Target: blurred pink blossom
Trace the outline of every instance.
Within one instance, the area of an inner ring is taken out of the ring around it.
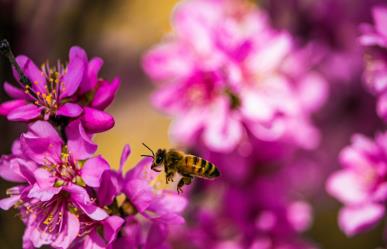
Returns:
[[[280,141],[306,148],[315,148],[319,140],[319,131],[311,124],[310,115],[321,107],[327,95],[327,83],[317,72],[310,71],[307,59],[297,54],[289,34],[272,28],[265,13],[259,10],[232,0],[213,1],[209,0],[198,1],[183,1],[176,9],[173,19],[174,32],[162,43],[150,50],[144,58],[144,69],[159,88],[153,97],[155,106],[173,116],[174,120],[170,132],[176,142],[186,146],[202,143],[211,150],[221,152],[230,152],[238,148],[242,141],[256,140],[274,142]]]
[[[385,206],[387,198],[387,133],[377,135],[374,141],[362,135],[354,135],[351,143],[353,144],[343,149],[340,155],[340,159],[343,169],[332,174],[328,180],[326,185],[327,191],[345,205],[340,211],[339,216],[339,224],[342,230],[349,236],[355,235],[373,227],[379,221],[385,216]]]
[[[361,26],[362,34],[360,38],[360,43],[366,47],[365,64],[365,71],[364,76],[367,86],[377,97],[377,114],[385,121],[387,121],[387,5],[383,6],[377,6],[372,9],[372,13],[374,21],[374,25],[365,24]]]

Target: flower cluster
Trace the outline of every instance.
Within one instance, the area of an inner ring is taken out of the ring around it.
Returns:
[[[362,135],[354,135],[352,141],[352,145],[343,149],[340,155],[340,161],[344,168],[336,172],[330,177],[327,183],[327,191],[333,196],[342,202],[346,206],[340,211],[339,218],[339,224],[342,230],[348,235],[354,235],[370,228],[376,224],[385,215],[385,207],[387,199],[387,149],[385,145],[387,140],[387,133],[376,135],[375,142]]]
[[[154,48],[145,55],[143,64],[146,72],[156,83],[159,89],[153,98],[153,105],[175,117],[171,128],[172,136],[177,143],[187,146],[202,144],[209,150],[226,153],[242,149],[256,142],[277,142],[295,145],[304,148],[315,148],[319,140],[319,132],[311,123],[311,114],[320,108],[325,99],[327,91],[326,81],[317,73],[311,70],[301,51],[295,49],[291,36],[284,31],[279,31],[272,28],[265,13],[239,1],[227,0],[216,1],[212,0],[200,0],[198,1],[184,1],[177,6],[173,19],[174,31],[166,41]]]
[[[174,193],[158,188],[156,176],[150,168],[152,162],[148,158],[141,161],[133,168],[123,175],[123,167],[130,153],[129,145],[124,147],[118,171],[113,170],[107,161],[100,155],[95,155],[98,146],[92,141],[92,134],[110,129],[114,124],[114,118],[103,110],[113,101],[119,85],[118,78],[110,82],[98,78],[98,72],[103,62],[99,57],[88,61],[85,51],[78,47],[71,47],[68,67],[59,63],[52,69],[47,63],[39,70],[29,58],[20,55],[15,60],[5,40],[2,48],[14,64],[14,72],[19,88],[8,83],[4,83],[5,91],[14,99],[0,105],[1,113],[12,121],[24,121],[28,123],[28,131],[23,134],[14,142],[11,155],[3,155],[0,159],[0,178],[19,184],[7,190],[7,198],[0,200],[0,208],[7,210],[13,207],[19,210],[21,218],[26,227],[23,239],[23,249],[38,248],[44,245],[59,249],[76,248],[99,248],[120,249],[124,245],[130,248],[165,248],[169,225],[183,223],[184,220],[180,214],[186,205],[186,200]]]
[[[387,134],[384,132],[376,135],[375,139],[371,139],[359,134],[353,135],[351,145],[344,148],[340,154],[340,161],[343,167],[342,169],[332,174],[328,179],[326,185],[327,192],[344,204],[344,206],[339,213],[339,225],[346,235],[353,236],[374,227],[378,222],[385,217],[385,209],[387,197],[387,149],[385,145],[387,140]],[[377,6],[372,9],[373,18],[376,25],[365,24],[360,27],[363,33],[360,39],[360,43],[365,46],[365,68],[364,77],[367,88],[377,96],[377,113],[385,122],[387,111],[387,97],[386,93],[387,75],[387,7]]]
[[[327,83],[306,59],[306,50],[296,48],[296,44],[287,32],[273,29],[265,12],[243,1],[225,0],[186,0],[177,5],[173,18],[173,32],[160,44],[151,49],[144,57],[143,64],[144,70],[155,83],[158,88],[152,99],[155,106],[173,117],[170,133],[175,142],[196,152],[219,167],[223,175],[216,182],[192,189],[189,194],[198,198],[208,196],[201,199],[197,212],[193,213],[194,221],[189,228],[176,236],[176,243],[182,247],[186,240],[195,241],[191,248],[314,248],[298,235],[308,228],[312,220],[311,209],[301,194],[292,194],[293,187],[287,176],[288,170],[279,159],[297,149],[315,149],[319,141],[319,131],[312,123],[312,114],[322,106],[327,94]],[[217,198],[215,202],[210,198]]]
[[[363,34],[360,38],[361,44],[365,46],[367,51],[365,57],[365,73],[364,77],[368,88],[378,97],[377,110],[378,115],[385,121],[387,121],[387,45],[387,6],[377,6],[373,8],[374,27],[368,24],[361,25],[361,27]]]

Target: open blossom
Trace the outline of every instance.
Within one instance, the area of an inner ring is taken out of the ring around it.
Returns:
[[[166,248],[165,241],[168,234],[168,226],[182,224],[184,220],[181,214],[187,204],[187,200],[175,193],[165,190],[157,189],[156,182],[157,173],[151,170],[151,160],[147,158],[141,161],[124,175],[122,174],[123,165],[130,153],[130,146],[125,146],[122,154],[120,166],[118,172],[111,170],[104,172],[101,178],[101,185],[98,191],[98,196],[99,200],[102,205],[110,205],[114,204],[115,197],[121,195],[125,195],[119,206],[124,214],[125,220],[121,233],[122,236],[111,245],[111,249],[119,249],[124,247],[133,248]]]
[[[377,6],[372,9],[372,13],[374,21],[374,25],[372,26],[365,23],[361,28],[363,33],[360,39],[361,44],[366,47],[365,66],[365,80],[369,89],[378,97],[377,106],[377,114],[387,122],[387,6]]]
[[[339,216],[339,224],[341,228],[347,235],[351,236],[359,233],[371,228],[385,216],[385,207],[387,199],[387,149],[386,145],[387,139],[387,133],[377,135],[374,141],[361,135],[354,135],[352,141],[352,145],[343,149],[340,155],[340,160],[343,168],[331,175],[327,182],[327,191],[345,205],[340,211]]]
[[[14,207],[20,210],[21,217],[26,226],[23,241],[23,249],[38,248],[44,245],[49,245],[54,248],[119,248],[130,245],[132,249],[141,246],[145,248],[165,248],[169,225],[178,225],[185,221],[180,215],[187,203],[186,199],[172,192],[160,190],[153,186],[156,182],[156,173],[150,169],[151,161],[147,159],[143,160],[134,168],[123,175],[122,170],[130,151],[129,146],[125,147],[121,160],[120,168],[118,172],[111,170],[109,164],[100,156],[87,155],[84,150],[73,150],[82,146],[66,145],[52,125],[44,121],[37,121],[29,126],[29,131],[21,135],[20,139],[15,142],[11,155],[2,156],[0,160],[0,176],[9,181],[21,183],[7,191],[8,198],[0,200],[0,208],[7,210]],[[118,237],[119,232],[122,236]]]
[[[90,155],[87,161],[79,161],[79,155],[74,150],[71,154],[68,148],[53,126],[44,121],[37,121],[29,126],[29,130],[21,136],[14,146],[12,155],[2,157],[0,161],[1,175],[4,179],[26,184],[11,188],[7,193],[11,196],[0,201],[0,208],[7,209],[13,206],[20,209],[22,218],[27,227],[23,239],[23,248],[39,247],[43,245],[50,245],[55,248],[68,248],[73,241],[78,235],[80,228],[79,216],[81,211],[92,220],[100,221],[107,218],[108,214],[93,201],[85,187],[98,187],[100,178],[103,171],[110,167],[103,158]],[[82,160],[87,159],[81,154]]]
[[[175,117],[170,131],[176,141],[186,146],[201,143],[212,150],[222,152],[229,152],[235,149],[249,137],[262,141],[285,141],[306,148],[312,148],[316,146],[319,136],[318,132],[311,123],[309,115],[320,107],[326,97],[326,83],[318,73],[309,70],[305,61],[301,60],[294,51],[291,37],[285,32],[274,30],[270,25],[264,12],[245,6],[238,1],[226,0],[219,1],[207,0],[198,1],[183,1],[176,9],[173,20],[174,33],[164,42],[151,50],[144,58],[144,69],[157,84],[159,88],[153,99],[155,106]]]
[[[70,49],[69,56],[69,62],[67,67],[59,62],[53,66],[48,63],[42,64],[40,69],[35,65],[33,61],[26,56],[22,55],[16,57],[16,62],[19,66],[22,72],[30,82],[29,84],[22,80],[19,72],[15,68],[13,71],[18,87],[7,82],[4,83],[4,89],[7,94],[14,99],[0,104],[0,115],[6,115],[9,120],[14,121],[31,121],[39,119],[44,120],[66,118],[74,119],[80,118],[85,128],[93,133],[100,132],[110,129],[114,124],[114,120],[112,116],[103,111],[113,100],[120,83],[118,77],[111,82],[98,78],[98,73],[103,63],[102,59],[96,57],[89,61],[84,50],[79,47],[75,46]]]

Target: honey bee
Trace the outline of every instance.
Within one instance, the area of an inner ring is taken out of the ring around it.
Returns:
[[[166,183],[173,182],[173,179],[176,173],[179,173],[182,177],[177,185],[177,191],[180,195],[183,186],[191,184],[192,180],[194,176],[205,179],[213,179],[221,175],[216,166],[202,158],[184,153],[184,152],[173,149],[165,150],[167,149],[158,149],[156,153],[153,152],[153,150],[143,143],[143,144],[153,155],[140,155],[146,157],[150,157],[154,160],[151,166],[151,169],[157,172],[161,172],[160,166],[164,166],[164,170],[166,174]]]

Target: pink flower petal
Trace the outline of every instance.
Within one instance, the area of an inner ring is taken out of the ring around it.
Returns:
[[[14,110],[20,107],[28,105],[26,104],[28,103],[24,100],[20,100],[18,99],[16,100],[12,100],[4,102],[1,104],[0,105],[0,115],[6,116],[7,115]]]
[[[80,228],[80,224],[78,218],[73,214],[69,212],[66,212],[68,213],[64,214],[66,221],[66,223],[62,229],[62,230],[58,235],[54,242],[51,245],[52,247],[57,248],[68,248],[74,240],[78,236]]]
[[[114,126],[115,123],[114,119],[111,115],[107,113],[93,108],[85,107],[84,110],[84,114],[81,119],[82,119],[82,123],[86,131],[93,133],[97,133],[106,131],[110,129]]]
[[[46,80],[42,73],[39,69],[33,62],[33,61],[26,56],[22,55],[16,57],[16,61],[21,68],[24,73],[32,82],[32,87],[33,89],[42,93],[46,93],[45,84],[46,86]],[[20,82],[20,78],[18,74],[14,68],[13,73],[15,78]]]
[[[71,198],[90,218],[94,220],[99,221],[106,219],[108,215],[103,209],[99,207],[92,201],[91,201],[86,189],[83,188],[77,185],[71,184],[68,185],[63,188],[68,192],[70,193],[71,197]]]
[[[212,118],[212,122],[208,122],[203,135],[203,139],[207,146],[209,146],[212,150],[220,152],[231,152],[236,146],[240,140],[242,136],[243,129],[241,124],[237,117],[233,116],[232,114],[227,112],[227,103],[221,103],[221,106],[214,107],[214,111],[211,116]]]
[[[125,164],[131,152],[131,149],[129,145],[127,143],[124,147],[122,152],[120,161],[119,172],[122,173],[123,171],[124,164]]]
[[[312,210],[310,206],[307,203],[299,201],[300,202],[295,202],[290,204],[288,208],[287,213],[287,217],[290,222],[296,230],[300,232],[304,231],[310,227],[312,220]]]
[[[28,105],[23,105],[16,108],[9,112],[7,116],[8,120],[13,121],[30,121],[34,119],[39,117],[41,115],[41,111],[42,109],[33,104],[26,104]]]
[[[379,220],[383,218],[385,209],[382,205],[374,204],[363,204],[365,205],[354,207],[346,207],[340,210],[339,217],[339,224],[340,228],[344,231],[347,236],[352,236],[357,234],[360,232],[365,231],[373,227]]]
[[[73,118],[77,117],[81,114],[83,110],[81,106],[77,104],[73,103],[66,103],[60,107],[57,111],[56,114],[60,116],[70,117]]]
[[[97,149],[97,145],[91,140],[91,135],[87,134],[84,129],[80,121],[81,120],[75,120],[68,125],[66,129],[66,133],[68,141],[68,148],[71,155],[77,160],[82,160],[90,158],[94,154]]]
[[[360,184],[361,180],[358,175],[353,172],[349,170],[340,170],[331,175],[328,180],[326,186],[327,192],[331,195],[338,199],[342,202],[346,204],[355,204],[363,202],[367,199],[368,195],[366,191]]]
[[[23,90],[14,86],[7,82],[5,82],[4,85],[4,89],[8,96],[9,96],[16,99],[22,99],[26,100],[31,99]]]
[[[61,87],[60,91],[60,99],[65,98],[73,95],[77,90],[83,78],[85,69],[85,64],[83,60],[78,57],[74,57],[76,58],[70,60],[69,64],[67,67],[67,72],[63,77],[62,81],[64,85]]]
[[[102,221],[103,226],[104,238],[107,242],[107,244],[109,244],[113,242],[117,237],[117,235],[125,221],[124,219],[118,216],[109,216],[108,218]]]
[[[385,6],[377,6],[372,9],[372,12],[375,23],[375,27],[377,31],[385,37],[386,40],[387,38],[387,7]]]
[[[87,77],[85,78],[84,79],[79,88],[79,92],[80,94],[84,94],[94,89],[98,81],[98,74],[103,64],[103,60],[98,57],[94,57],[88,64]]]
[[[184,77],[193,71],[194,67],[193,62],[187,59],[188,55],[187,50],[178,44],[172,43],[163,44],[154,48],[144,56],[143,61],[143,68],[152,79],[157,80],[165,80]]]
[[[0,208],[4,210],[8,210],[14,206],[20,199],[20,196],[18,195],[16,196],[12,196],[8,198],[2,199],[0,201]]]
[[[135,207],[137,211],[141,213],[142,212],[148,208],[148,207],[151,203],[154,197],[152,188],[148,183],[148,182],[141,180],[129,180],[131,181],[126,181],[124,187],[124,192],[130,201]]]
[[[104,171],[101,177],[101,182],[100,186],[97,191],[98,199],[101,206],[109,205],[112,203],[116,196],[120,194],[122,189],[123,181],[122,175],[119,173],[115,172],[111,170],[108,170]]]
[[[88,186],[96,188],[100,186],[101,177],[104,171],[110,169],[110,167],[107,161],[101,156],[98,156],[87,160],[81,170],[81,174],[82,178]]]
[[[40,187],[39,186],[38,184],[34,184],[30,191],[29,190],[28,196],[29,198],[33,198],[42,201],[48,201],[52,199],[53,197],[54,196],[58,194],[62,189],[61,187],[55,188],[57,187],[48,187],[44,189]]]
[[[59,162],[62,150],[63,141],[59,135],[56,130],[50,123],[43,121],[36,121],[29,126],[29,131],[21,136],[20,140],[23,151],[26,155],[34,161],[42,165],[46,164],[49,159],[52,163]]]
[[[103,110],[111,104],[115,97],[120,85],[120,81],[119,78],[115,78],[110,84],[108,81],[103,81],[103,82],[99,87],[96,92],[90,106],[99,110]]]

